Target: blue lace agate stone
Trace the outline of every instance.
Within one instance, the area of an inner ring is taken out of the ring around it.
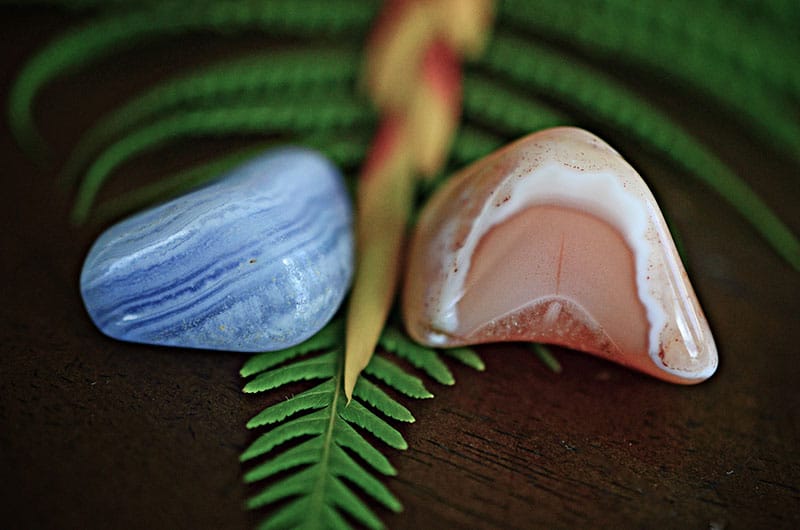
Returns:
[[[287,148],[268,152],[210,185],[129,218],[106,230],[93,245],[84,263],[80,281],[84,304],[97,327],[109,336],[126,341],[184,347],[252,352],[281,349],[301,342],[325,326],[340,305],[350,284],[354,264],[351,205],[341,175],[331,163],[315,152],[297,148]]]

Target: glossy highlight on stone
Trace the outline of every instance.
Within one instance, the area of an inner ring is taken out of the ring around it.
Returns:
[[[561,127],[534,133],[472,164],[451,178],[425,205],[411,242],[403,296],[403,316],[409,335],[423,344],[446,347],[500,341],[532,341],[559,345],[595,354],[668,381],[686,384],[697,383],[711,376],[717,368],[717,348],[658,206],[642,178],[616,151],[592,134],[577,128]]]
[[[161,345],[248,352],[278,350],[301,342],[326,325],[341,303],[351,282],[354,264],[351,204],[339,171],[320,154],[302,148],[284,148],[271,151],[243,165],[205,187],[135,215],[107,229],[94,244],[85,260],[79,284],[86,308],[97,327],[107,335],[121,340]]]

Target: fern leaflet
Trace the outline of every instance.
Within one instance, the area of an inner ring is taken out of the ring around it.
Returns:
[[[587,114],[604,119],[610,124],[621,128],[629,135],[667,157],[719,194],[752,224],[781,256],[796,269],[800,270],[800,241],[747,184],[718,159],[701,143],[656,109],[607,77],[574,61],[565,61],[563,57],[531,42],[524,41],[498,32],[480,62],[499,76],[507,76],[509,80],[527,86],[532,85],[584,110]]]
[[[189,9],[184,1],[167,1],[150,8],[119,12],[100,17],[84,27],[72,31],[50,43],[27,63],[11,88],[9,114],[11,128],[20,143],[33,152],[43,149],[44,143],[34,125],[31,111],[32,103],[42,87],[63,73],[85,66],[112,54],[142,43],[167,36],[173,36],[196,31],[212,31],[229,34],[255,29],[267,33],[282,35],[359,35],[373,18],[376,4],[359,0],[341,0],[333,6],[329,0],[274,0],[256,5],[248,0],[229,0],[216,2],[194,2]]]
[[[322,50],[311,48],[258,54],[210,66],[199,71],[162,82],[109,113],[82,136],[64,167],[63,177],[70,181],[87,165],[94,153],[114,139],[142,124],[181,108],[210,108],[224,101],[241,101],[245,99],[253,103],[264,102],[268,95],[291,94],[294,101],[319,98],[320,94],[344,93],[355,82],[359,56],[356,52],[339,50]]]
[[[195,136],[255,133],[284,133],[297,132],[316,133],[320,131],[343,129],[359,124],[372,122],[372,113],[368,107],[353,97],[341,97],[333,106],[330,100],[297,102],[290,104],[286,102],[255,105],[236,105],[211,109],[195,109],[178,113],[136,130],[110,146],[99,155],[87,172],[80,186],[73,210],[73,220],[79,223],[85,221],[96,195],[113,170],[134,156],[154,149],[178,138]]]
[[[393,449],[407,449],[405,438],[387,420],[413,422],[414,418],[409,410],[385,391],[373,379],[409,397],[416,398],[432,397],[420,379],[404,371],[381,354],[376,354],[355,387],[353,400],[347,405],[342,384],[343,374],[343,321],[337,318],[308,341],[285,350],[257,355],[246,362],[241,371],[242,376],[251,378],[243,390],[250,393],[274,390],[290,383],[308,380],[324,381],[286,400],[267,407],[248,422],[248,428],[270,427],[241,454],[242,462],[265,456],[271,456],[245,473],[245,482],[252,483],[272,478],[273,482],[247,502],[249,508],[259,508],[284,500],[288,501],[263,523],[262,528],[304,527],[309,528],[350,528],[350,520],[370,528],[382,527],[380,519],[366,502],[352,490],[350,484],[355,485],[364,496],[394,512],[402,510],[400,502],[376,476],[392,476],[397,472],[385,456],[361,434],[364,430]],[[397,329],[389,328],[382,339],[383,344],[439,381],[452,385],[453,376],[436,351],[416,345]],[[483,361],[471,350],[463,348],[451,355],[472,367],[483,368]],[[278,452],[281,445],[293,440],[297,442],[291,448]]]

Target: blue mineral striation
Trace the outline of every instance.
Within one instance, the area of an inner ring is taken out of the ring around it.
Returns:
[[[256,158],[209,185],[124,220],[105,231],[90,249],[79,280],[84,303],[95,325],[106,334],[120,340],[161,345],[249,352],[275,350],[292,346],[313,335],[332,318],[348,290],[354,266],[351,204],[339,170],[318,153],[300,148],[282,148]]]

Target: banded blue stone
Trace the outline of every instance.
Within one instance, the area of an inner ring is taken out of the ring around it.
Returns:
[[[351,204],[339,171],[320,154],[302,148],[281,148],[262,155],[207,186],[133,216],[109,228],[96,240],[85,261],[79,282],[86,309],[97,327],[108,336],[125,341],[172,346],[250,352],[281,349],[299,343],[314,334],[329,321],[343,300],[352,278],[354,259]]]

